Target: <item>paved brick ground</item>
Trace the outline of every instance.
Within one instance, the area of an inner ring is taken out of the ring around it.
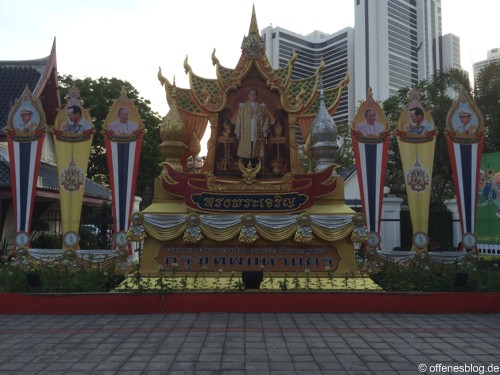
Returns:
[[[437,374],[487,373],[489,365],[500,366],[500,315],[420,315],[398,314],[305,314],[208,313],[202,314],[136,315],[0,315],[0,374],[72,374],[278,374]],[[419,365],[426,366],[427,370],[419,371]],[[455,369],[440,366],[462,366]]]

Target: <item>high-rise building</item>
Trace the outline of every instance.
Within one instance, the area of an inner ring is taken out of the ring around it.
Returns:
[[[439,48],[441,57],[440,66],[439,65],[440,70],[450,68],[461,69],[460,54],[460,41],[459,37],[453,34],[447,34],[439,38]],[[449,97],[454,98],[458,96],[459,92],[455,91],[453,88],[449,87],[446,92]]]
[[[460,39],[452,34],[442,35],[441,0],[354,0],[355,12],[355,28],[347,28],[333,34],[316,31],[304,36],[282,28],[269,26],[261,31],[266,44],[266,52],[274,68],[278,68],[288,63],[294,48],[298,55],[293,72],[293,78],[300,78],[311,75],[317,68],[321,57],[325,58],[326,66],[323,76],[325,87],[332,87],[349,71],[351,79],[349,86],[334,117],[336,122],[340,120],[352,120],[358,103],[366,98],[370,86],[375,98],[382,101],[395,94],[401,87],[412,87],[421,80],[429,78],[443,68],[460,68]]]
[[[322,57],[325,62],[325,69],[322,77],[323,87],[327,89],[334,87],[345,77],[348,70],[351,74],[354,70],[354,50],[353,46],[354,38],[354,30],[348,27],[331,35],[320,31],[315,31],[305,36],[296,33],[282,28],[270,26],[260,31],[266,45],[266,53],[274,69],[287,65],[294,49],[298,55],[292,70],[292,79],[300,79],[313,75],[319,66]],[[335,123],[346,124],[353,119],[351,117],[354,113],[354,83],[351,75],[351,80],[347,88],[342,95],[339,106],[334,116]]]
[[[434,74],[441,66],[441,51],[439,47],[439,39],[442,33],[441,14],[441,0],[355,0],[355,91],[356,101],[365,99],[368,88],[372,88],[374,95],[378,100],[384,100],[397,92],[400,88],[413,86],[420,80],[428,78]]]
[[[447,34],[441,37],[439,45],[441,58],[440,67],[441,70],[448,68],[452,68],[461,69],[460,48],[460,38],[453,34]]]
[[[476,81],[476,78],[481,69],[485,67],[488,64],[492,63],[496,63],[500,64],[500,48],[495,48],[488,51],[487,52],[487,59],[474,63],[473,65],[474,81]]]

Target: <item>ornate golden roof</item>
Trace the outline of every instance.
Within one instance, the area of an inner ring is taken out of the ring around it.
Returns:
[[[212,54],[212,62],[216,69],[216,79],[203,78],[194,73],[188,62],[187,55],[184,64],[185,71],[189,75],[190,89],[183,89],[177,88],[177,106],[180,111],[193,116],[204,116],[221,113],[226,108],[228,94],[240,88],[243,81],[254,68],[264,81],[269,89],[279,94],[282,107],[286,112],[302,117],[314,117],[319,107],[318,83],[325,67],[323,58],[315,74],[310,77],[298,80],[291,79],[292,68],[298,56],[294,51],[287,65],[281,68],[273,69],[265,53],[265,44],[259,33],[255,12],[255,7],[253,7],[248,36],[244,37],[241,48],[242,52],[236,67],[232,69],[222,66],[215,55],[215,48]],[[341,93],[349,81],[348,74],[345,79],[336,87],[325,91],[325,105],[330,113],[334,112],[339,102]],[[176,85],[170,83],[161,73],[161,68],[158,74],[159,81],[165,86],[168,105],[172,104],[172,91]]]

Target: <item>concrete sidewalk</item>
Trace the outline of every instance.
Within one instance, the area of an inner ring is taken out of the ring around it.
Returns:
[[[500,372],[500,315],[447,315],[294,313],[206,313],[202,314],[108,315],[0,315],[0,374],[103,374],[308,374],[352,374],[489,373]],[[462,366],[455,368],[443,366]]]

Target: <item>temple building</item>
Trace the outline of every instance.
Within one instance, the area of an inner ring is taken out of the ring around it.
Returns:
[[[145,274],[157,273],[159,267],[177,267],[181,271],[223,270],[244,271],[259,270],[262,266],[271,271],[286,272],[308,269],[317,272],[333,270],[342,274],[356,270],[353,241],[366,241],[366,236],[362,232],[363,223],[344,202],[344,181],[336,172],[333,158],[339,146],[336,142],[337,130],[332,116],[349,81],[348,75],[333,88],[323,89],[321,78],[325,65],[321,59],[315,72],[306,78],[295,80],[290,77],[296,58],[294,53],[285,67],[273,69],[265,53],[265,44],[259,33],[254,9],[248,34],[242,42],[240,59],[234,69],[224,67],[213,53],[212,60],[216,70],[216,79],[202,78],[193,71],[186,58],[184,66],[189,75],[190,89],[179,88],[159,72],[158,76],[165,88],[170,111],[163,120],[160,131],[163,142],[160,147],[165,159],[162,172],[155,182],[153,204],[133,216],[129,237],[136,240],[145,239],[140,271]],[[186,173],[186,160],[200,151],[199,141],[207,126],[211,126],[207,157],[200,173]],[[297,130],[305,140],[304,152],[308,160],[306,167],[299,159],[300,154],[296,136]]]

